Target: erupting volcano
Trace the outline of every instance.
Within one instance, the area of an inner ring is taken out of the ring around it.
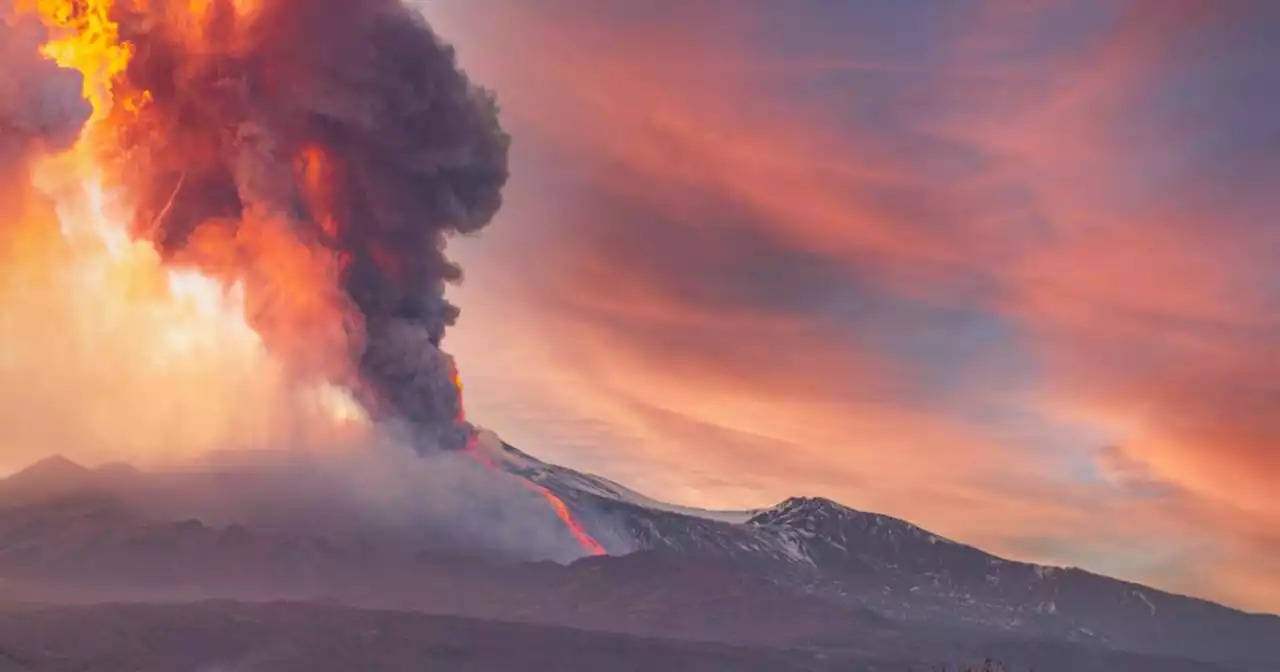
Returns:
[[[455,364],[440,345],[460,311],[443,297],[447,285],[461,280],[461,270],[443,254],[449,236],[478,232],[499,210],[507,177],[508,137],[500,127],[494,98],[458,69],[453,50],[436,36],[419,13],[397,0],[17,0],[15,22],[36,22],[48,33],[40,53],[63,68],[79,72],[92,112],[72,151],[48,160],[79,176],[93,215],[95,233],[106,245],[146,243],[169,274],[208,294],[211,289],[243,310],[242,318],[294,386],[343,390],[372,422],[402,427],[416,451],[461,451],[493,470],[500,467],[475,450],[476,432],[465,418]],[[555,494],[538,484],[520,480],[547,500],[587,553],[604,552]]]

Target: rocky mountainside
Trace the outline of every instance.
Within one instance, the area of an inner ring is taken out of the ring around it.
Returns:
[[[540,462],[509,445],[511,469],[560,493],[586,510],[599,510],[618,521],[638,547],[732,559],[764,573],[778,583],[832,601],[863,606],[901,620],[1081,643],[1104,648],[1178,655],[1280,669],[1280,617],[1245,613],[1203,600],[1173,594],[1072,568],[1060,568],[1007,560],[889,516],[854,510],[824,498],[792,497],[769,509],[740,513],[704,513],[657,504],[607,480]]]
[[[344,528],[343,534],[326,534],[323,527],[296,529],[179,516],[141,505],[136,493],[165,491],[156,483],[170,477],[116,466],[91,471],[64,460],[49,460],[0,483],[0,598],[59,602],[320,599],[336,604],[547,624],[641,636],[823,651],[853,660],[908,661],[921,665],[992,655],[1039,670],[1234,670],[1252,672],[1280,669],[1280,618],[1249,614],[1076,570],[1007,561],[888,516],[859,512],[821,498],[792,498],[766,510],[707,513],[657,502],[606,480],[539,461],[507,445],[490,458],[508,472],[544,486],[560,496],[613,555],[574,562],[515,562],[447,553],[423,535],[405,535],[405,528]],[[214,485],[229,483],[227,474],[218,472]],[[183,488],[192,488],[192,474],[183,474]]]

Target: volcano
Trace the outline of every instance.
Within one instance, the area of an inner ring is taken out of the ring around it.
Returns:
[[[44,412],[21,418],[12,446],[89,444],[104,455],[197,456],[227,446],[296,446],[263,452],[222,452],[154,471],[118,464],[94,469],[51,457],[0,483],[0,670],[462,670],[466,669],[905,670],[990,657],[1042,672],[1176,670],[1258,672],[1280,668],[1280,621],[1084,572],[1007,560],[893,518],[806,496],[754,511],[701,511],[659,501],[603,478],[541,461],[469,423],[446,333],[461,313],[445,296],[463,271],[446,253],[450,240],[486,229],[502,207],[510,146],[493,93],[469,79],[451,46],[404,0],[20,0],[0,8],[0,44],[9,72],[0,95],[0,173],[6,204],[0,287],[5,292],[7,377]]]
[[[270,633],[306,618],[418,623],[409,612],[472,620],[475,634],[513,622],[553,640],[561,629],[672,655],[699,652],[741,664],[743,647],[775,663],[774,669],[893,669],[992,656],[1020,670],[1211,670],[1260,672],[1280,666],[1280,618],[1237,610],[1082,571],[1007,560],[889,516],[858,511],[827,499],[798,497],[755,511],[703,511],[660,502],[604,478],[547,463],[489,436],[471,449],[504,479],[521,481],[555,495],[610,554],[589,554],[560,526],[561,538],[540,541],[543,557],[500,552],[417,524],[396,525],[332,502],[307,504],[308,488],[298,466],[229,455],[182,472],[142,471],[115,465],[89,470],[62,458],[42,462],[0,483],[0,579],[8,602],[43,603],[42,617],[68,626],[103,621],[150,623],[165,613],[197,623],[252,612],[262,641],[302,636]],[[179,503],[171,494],[205,491],[265,498],[260,509],[200,511],[194,496]],[[103,641],[101,649],[66,651],[89,660],[123,644]],[[503,532],[515,546],[531,533],[508,528]],[[168,605],[152,607],[89,607],[122,602]],[[141,639],[159,637],[148,625]],[[269,507],[273,516],[251,514]]]

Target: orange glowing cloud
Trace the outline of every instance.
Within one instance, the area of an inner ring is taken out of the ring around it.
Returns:
[[[644,11],[561,2],[548,7],[438,8],[460,35],[462,57],[503,92],[504,110],[524,148],[507,213],[543,236],[486,240],[485,274],[509,276],[471,291],[472,332],[501,329],[535,380],[540,372],[557,380],[554,412],[599,420],[616,454],[582,448],[585,463],[698,505],[759,505],[803,490],[894,513],[1025,557],[1078,564],[1272,610],[1280,585],[1268,574],[1276,540],[1212,522],[1237,516],[1248,529],[1265,529],[1280,513],[1268,488],[1280,475],[1280,425],[1272,421],[1276,290],[1271,274],[1280,240],[1264,223],[1280,215],[1269,193],[1280,167],[1249,149],[1248,135],[1274,131],[1278,101],[1240,83],[1239,72],[1271,77],[1259,50],[1232,50],[1256,19],[1241,9],[1180,2],[990,3],[979,11],[931,8],[944,16],[914,22],[886,9],[848,7],[815,16],[788,15],[753,3],[665,4]],[[1121,478],[1108,453],[1142,469],[1144,479]],[[1229,576],[1250,576],[1257,599]],[[533,259],[518,250],[540,244]]]
[[[243,315],[247,298],[241,287],[196,272],[164,266],[152,246],[130,239],[128,205],[103,187],[101,171],[92,158],[91,135],[110,107],[130,102],[112,98],[106,82],[124,68],[131,50],[118,44],[103,2],[75,8],[61,2],[18,3],[19,14],[0,16],[3,43],[8,70],[0,90],[0,128],[7,143],[17,129],[22,152],[17,166],[0,165],[5,198],[0,203],[0,386],[0,425],[6,429],[0,471],[14,469],[56,452],[91,463],[117,459],[149,464],[184,459],[214,450],[340,446],[361,432],[339,395],[323,389],[303,389],[267,352]],[[53,130],[60,113],[67,117],[67,129]],[[276,263],[271,272],[286,273],[297,269]],[[35,124],[23,105],[37,106]],[[306,310],[317,310],[299,294]]]
[[[63,239],[56,221],[32,217],[7,225],[0,251],[0,297],[6,309],[0,315],[0,424],[7,429],[1,468],[15,469],[49,454],[60,453],[91,462],[124,459],[140,462],[170,461],[220,449],[314,444],[327,424],[311,402],[294,396],[288,381],[240,319],[234,297],[223,293],[216,283],[194,276],[167,273],[149,248],[125,243],[114,252],[87,232],[82,239]]]

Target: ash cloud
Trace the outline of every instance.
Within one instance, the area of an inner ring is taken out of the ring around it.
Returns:
[[[516,484],[516,476],[486,468],[463,455],[437,452],[419,456],[397,440],[384,438],[376,451],[306,453],[298,451],[213,454],[181,478],[170,480],[171,489],[154,491],[140,503],[146,510],[183,511],[212,525],[240,524],[259,530],[309,534],[330,539],[375,538],[411,541],[426,550],[472,553],[501,560],[570,562],[583,556],[583,551],[541,496]]]
[[[120,461],[89,470],[68,462],[41,480],[18,477],[17,484],[0,482],[0,503],[9,506],[76,501],[77,493],[91,493],[146,522],[163,523],[193,519],[220,531],[238,526],[274,538],[323,539],[348,549],[367,543],[371,549],[412,553],[425,552],[474,555],[491,560],[570,562],[584,556],[583,551],[539,494],[517,485],[515,476],[486,468],[462,454],[438,451],[422,456],[391,436],[370,438],[377,450],[352,447],[344,450],[232,450],[211,452],[194,459],[158,468],[138,469]],[[497,438],[482,432],[482,440],[497,442]]]
[[[54,152],[68,149],[93,111],[81,95],[83,80],[78,72],[61,68],[40,54],[40,46],[45,40],[44,30],[38,21],[14,15],[7,6],[0,6],[0,80],[0,174],[7,182],[34,151]]]
[[[134,232],[152,241],[170,263],[187,263],[243,283],[250,298],[248,319],[271,349],[295,365],[300,375],[350,386],[375,418],[405,420],[420,428],[452,428],[460,412],[451,359],[438,348],[460,312],[444,298],[445,285],[461,280],[461,270],[443,254],[448,236],[480,231],[498,212],[507,175],[508,136],[501,129],[493,96],[472,84],[457,65],[453,50],[436,36],[418,12],[395,0],[263,0],[251,15],[239,16],[230,0],[218,0],[193,29],[191,21],[155,20],[145,8],[122,3],[116,10],[122,38],[136,45],[136,53],[115,96],[147,91],[148,100],[135,112],[117,104],[109,121],[108,161],[119,167],[117,179],[137,203]],[[308,273],[284,272],[285,259],[304,259]],[[438,441],[457,446],[458,431]]]

